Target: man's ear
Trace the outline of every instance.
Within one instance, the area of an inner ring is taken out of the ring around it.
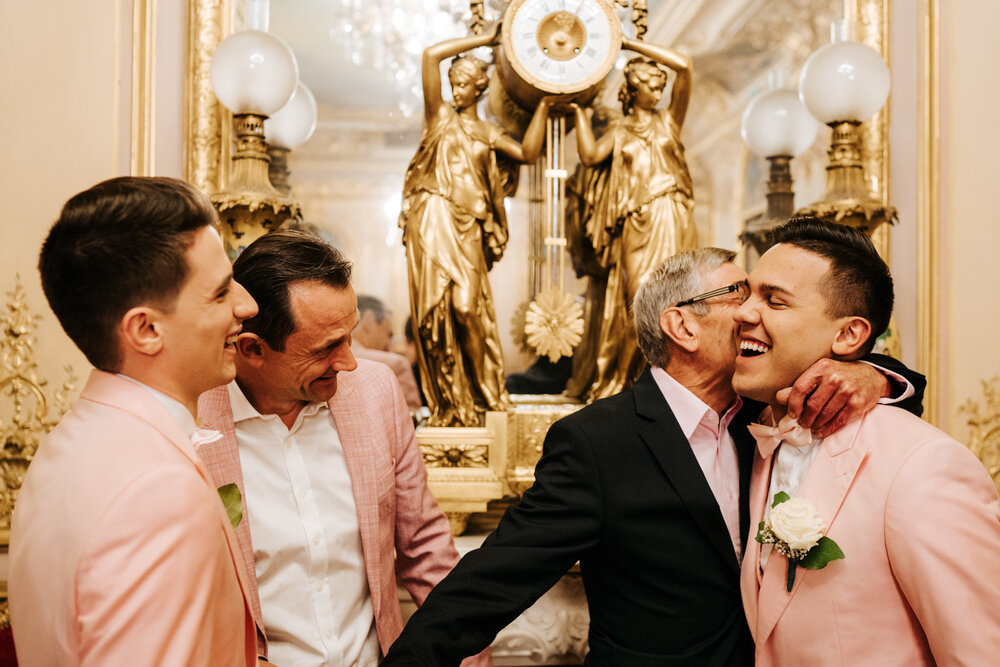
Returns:
[[[836,334],[830,350],[836,358],[852,358],[868,339],[871,333],[871,325],[867,319],[856,316],[842,317],[840,327]]]
[[[259,368],[264,362],[264,352],[267,347],[267,343],[255,333],[251,332],[241,332],[238,336],[236,342],[237,353],[245,361],[252,366]]]
[[[162,351],[164,343],[162,329],[158,319],[160,312],[148,306],[136,306],[127,311],[120,321],[118,326],[119,344],[125,348],[134,350],[142,355],[153,356]]]
[[[686,317],[684,312],[680,308],[670,307],[661,312],[660,319],[660,327],[665,336],[679,347],[689,352],[694,352],[698,348],[697,325],[693,318]]]

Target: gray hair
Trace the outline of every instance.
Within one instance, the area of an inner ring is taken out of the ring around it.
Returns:
[[[646,277],[638,289],[633,302],[633,314],[639,348],[650,365],[665,368],[670,360],[671,350],[666,336],[660,328],[660,315],[666,309],[682,301],[692,298],[704,290],[702,276],[735,258],[735,252],[718,248],[710,247],[678,253],[668,258]],[[700,302],[690,305],[693,312],[701,316],[707,314],[708,306]]]
[[[359,313],[359,317],[363,317],[366,312],[370,311],[372,312],[376,323],[380,323],[384,321],[388,315],[388,309],[384,302],[376,297],[363,294],[357,295],[357,305]]]

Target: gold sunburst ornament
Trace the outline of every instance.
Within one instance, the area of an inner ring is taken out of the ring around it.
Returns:
[[[540,356],[546,356],[554,363],[564,356],[570,356],[574,347],[581,341],[584,327],[582,307],[568,294],[555,287],[551,287],[537,295],[534,301],[529,305],[525,318],[525,332],[528,344]]]

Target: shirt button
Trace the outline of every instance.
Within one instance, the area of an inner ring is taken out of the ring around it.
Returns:
[[[301,498],[305,498],[306,496],[306,491],[305,489],[301,489],[299,492],[300,499]]]
[[[321,583],[317,583],[315,588],[317,592],[321,592],[323,589],[323,584]]]
[[[284,445],[286,449],[290,449],[292,445],[291,441],[290,440],[286,440],[284,444]]]
[[[314,545],[318,545],[320,542],[320,540],[318,536],[317,536],[313,538],[313,543]]]

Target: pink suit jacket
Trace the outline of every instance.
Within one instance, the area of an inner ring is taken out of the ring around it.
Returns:
[[[396,574],[417,605],[421,605],[430,591],[458,562],[448,522],[428,488],[426,471],[410,418],[394,374],[386,365],[358,358],[357,370],[339,373],[337,390],[329,405],[343,448],[358,515],[363,552],[379,641],[383,655],[402,630],[403,622],[396,587]],[[198,451],[218,486],[235,482],[246,499],[232,411],[226,386],[204,393],[199,401],[199,413],[206,427],[222,431],[223,440],[201,446]],[[253,550],[248,520],[243,520],[236,532],[248,570],[255,573]],[[250,583],[255,619],[262,625],[256,581]],[[492,665],[487,651],[462,663],[466,665]],[[254,508],[244,503],[244,512],[252,512]],[[260,655],[265,655],[264,646],[259,646]]]
[[[787,559],[772,550],[762,574],[760,570],[761,545],[753,539],[764,512],[773,456],[764,461],[756,452],[749,499],[752,531],[742,567],[741,588],[747,620],[755,639],[757,665],[972,665],[997,664],[1000,647],[1000,503],[993,483],[980,462],[966,448],[942,432],[903,410],[878,405],[870,414],[824,440],[796,495],[811,501],[828,525],[828,536],[839,544],[846,556],[817,571],[798,568],[791,593],[785,591]]]
[[[407,405],[410,410],[418,410],[422,405],[420,394],[412,366],[403,355],[392,352],[368,348],[355,341],[352,345],[352,351],[355,357],[383,363],[392,369],[400,385]]]
[[[154,395],[128,379],[94,370],[75,405],[40,446],[21,489],[14,516],[11,536],[9,593],[12,622],[19,663],[24,666],[129,665],[255,665],[254,622],[249,602],[250,590],[238,544],[216,488],[179,425]]]

